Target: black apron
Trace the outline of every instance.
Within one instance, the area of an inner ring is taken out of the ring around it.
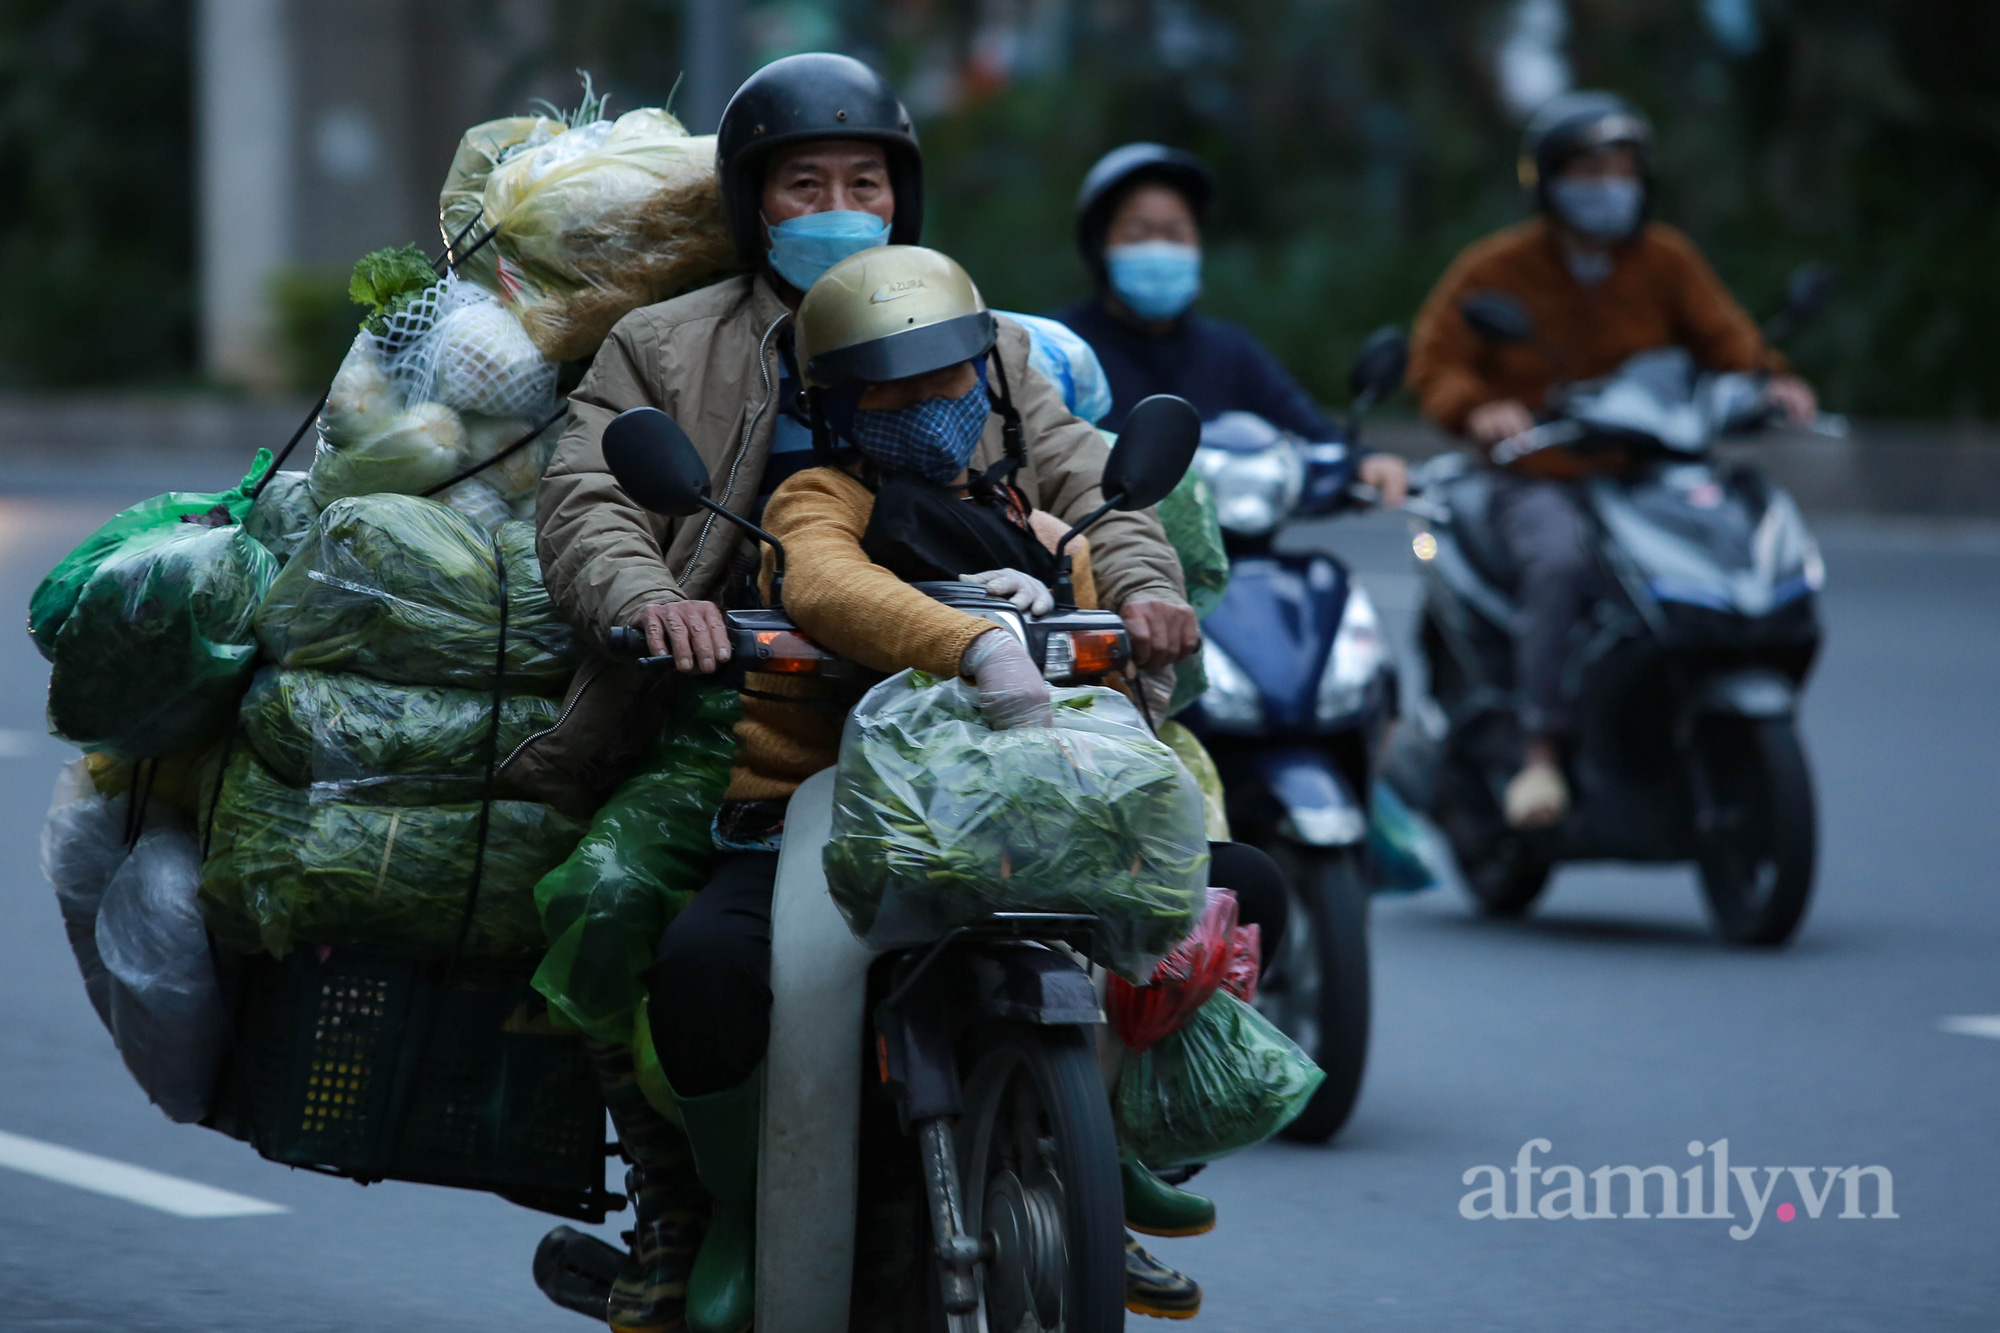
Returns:
[[[1011,501],[1018,493],[1005,486],[975,481],[972,499],[961,498],[956,489],[905,476],[886,478],[877,489],[873,512],[860,544],[870,559],[906,582],[955,581],[959,576],[1010,567],[1053,586],[1061,573],[1057,557],[1014,515],[1021,512]]]

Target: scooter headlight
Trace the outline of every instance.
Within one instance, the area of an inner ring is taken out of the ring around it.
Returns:
[[[1377,613],[1367,593],[1359,585],[1351,585],[1332,649],[1331,658],[1319,682],[1315,712],[1316,720],[1326,726],[1359,709],[1365,703],[1369,687],[1388,659]]]
[[[1237,664],[1212,640],[1205,640],[1202,647],[1202,666],[1208,685],[1200,700],[1204,716],[1211,725],[1221,730],[1255,732],[1263,728],[1265,719],[1262,701],[1256,686],[1245,671]]]
[[[1281,439],[1262,449],[1247,451],[1211,446],[1198,448],[1194,465],[1215,496],[1220,526],[1228,531],[1252,538],[1267,536],[1286,521],[1303,490],[1305,466],[1297,448],[1290,441]]]

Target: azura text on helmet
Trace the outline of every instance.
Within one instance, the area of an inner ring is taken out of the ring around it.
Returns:
[[[1511,1168],[1480,1164],[1464,1171],[1461,1183],[1474,1187],[1459,1200],[1459,1215],[1469,1220],[1568,1220],[1659,1219],[1731,1221],[1730,1237],[1741,1242],[1755,1235],[1776,1198],[1775,1218],[1788,1223],[1803,1214],[1809,1221],[1821,1218],[1838,1184],[1842,1189],[1840,1220],[1895,1220],[1893,1176],[1886,1166],[1765,1167],[1731,1166],[1729,1139],[1689,1142],[1686,1153],[1698,1163],[1677,1172],[1672,1166],[1600,1166],[1588,1173],[1567,1163],[1536,1166],[1534,1158],[1554,1150],[1551,1140],[1536,1137],[1523,1143]],[[1875,1211],[1863,1213],[1863,1179],[1874,1180]],[[1614,1182],[1623,1181],[1624,1212],[1614,1211]],[[1740,1194],[1748,1225],[1738,1220],[1736,1196]],[[1660,1205],[1656,1213],[1647,1208],[1654,1197]],[[1657,1179],[1657,1195],[1648,1185]]]

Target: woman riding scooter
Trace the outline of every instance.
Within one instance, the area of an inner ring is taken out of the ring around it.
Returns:
[[[906,586],[906,581],[945,578],[978,582],[1031,615],[1048,611],[1058,573],[1052,542],[1061,526],[1036,509],[1044,484],[1026,464],[1021,416],[1010,388],[1026,374],[1026,335],[994,319],[958,265],[931,250],[896,246],[868,250],[832,267],[799,306],[793,372],[803,384],[817,463],[778,486],[765,509],[764,525],[785,548],[783,605],[800,629],[834,653],[884,672],[909,668],[971,677],[991,726],[1048,725],[1048,687],[1014,636]],[[716,1207],[688,1286],[688,1324],[705,1333],[734,1333],[748,1325],[759,1080],[769,1021],[770,904],[789,795],[805,777],[835,762],[840,728],[836,703],[814,696],[814,684],[751,676],[730,788],[715,822],[716,845],[732,855],[668,930],[647,979],[653,1040],[692,1144],[695,1165]],[[1212,877],[1224,887],[1276,873],[1251,849],[1220,847]],[[1170,1211],[1177,1192],[1128,1174],[1128,1206]],[[779,572],[768,556],[761,580],[768,597]],[[1210,1218],[1171,1217],[1182,1227],[1205,1226]],[[1080,560],[1079,595],[1094,582]]]

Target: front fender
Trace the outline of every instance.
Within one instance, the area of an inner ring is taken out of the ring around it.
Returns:
[[[1795,682],[1778,672],[1767,669],[1744,669],[1716,674],[1702,680],[1695,693],[1694,702],[1697,712],[1704,715],[1772,719],[1792,717],[1796,712],[1798,692]]]
[[[1367,839],[1368,817],[1364,805],[1327,754],[1313,748],[1289,747],[1262,751],[1250,761],[1251,772],[1274,804],[1279,834],[1291,840],[1312,847],[1357,846]]]

